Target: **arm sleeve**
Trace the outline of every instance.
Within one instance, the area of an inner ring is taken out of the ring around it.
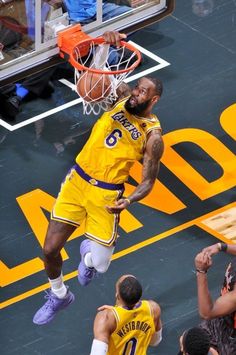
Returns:
[[[106,355],[108,350],[108,344],[105,343],[105,342],[95,339],[93,341],[91,350],[90,355]]]
[[[155,332],[152,337],[150,344],[152,346],[158,346],[162,339],[162,329],[159,329],[161,330]]]

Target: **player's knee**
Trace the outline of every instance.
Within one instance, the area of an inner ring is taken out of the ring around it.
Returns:
[[[60,251],[60,250],[57,246],[53,245],[46,244],[43,249],[43,254],[46,260],[48,259],[52,259],[57,257],[59,255]]]
[[[110,260],[105,262],[104,261],[102,262],[97,262],[97,263],[93,261],[94,267],[99,273],[105,273],[108,269],[110,264]]]

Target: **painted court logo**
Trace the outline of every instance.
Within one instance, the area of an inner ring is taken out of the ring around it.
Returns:
[[[134,210],[124,210],[120,216],[120,228],[126,233],[131,233],[143,227],[144,239],[138,242],[134,239],[132,246],[119,251],[113,255],[112,260],[116,260],[165,238],[169,237],[193,227],[204,231],[223,241],[227,236],[215,222],[226,220],[227,215],[234,218],[236,211],[236,202],[225,204],[216,209],[212,210],[211,199],[235,187],[235,176],[236,154],[218,138],[211,133],[199,128],[182,128],[164,134],[165,151],[161,160],[162,164],[189,190],[201,201],[204,208],[202,215],[198,210],[196,216],[188,211],[192,203],[184,204],[182,192],[168,184],[156,179],[151,193],[138,203],[170,216],[179,212],[187,211],[185,220],[180,222],[175,218],[169,218],[169,229],[157,229],[157,235],[147,236],[143,219],[139,219]],[[1,302],[0,309],[11,305],[46,289],[49,285],[35,282],[33,288],[28,289],[28,280],[23,291],[15,295],[15,285],[13,294],[7,291],[12,285],[20,281],[23,286],[23,280],[33,276],[44,270],[44,264],[40,254],[36,256],[34,251],[26,260],[21,261],[16,265],[11,265],[4,259],[0,261],[0,285],[2,289],[6,287],[7,293],[10,297]],[[38,188],[16,197],[18,207],[32,231],[32,238],[36,238],[39,245],[43,247],[45,237],[48,226],[48,218],[45,212],[50,213],[55,203],[55,197]],[[176,144],[190,142],[198,146],[207,157],[221,168],[221,174],[209,181],[198,170],[175,149]],[[235,125],[236,103],[225,109],[220,116],[220,124],[223,132],[236,141]],[[119,112],[112,117],[121,123],[137,139],[139,132],[124,116],[124,112]],[[139,185],[142,181],[142,166],[141,162],[136,162],[130,170],[130,177]],[[121,131],[116,128],[107,139],[112,148],[120,137]],[[70,243],[75,239],[82,237],[84,233],[84,225],[80,225],[70,237]],[[131,193],[136,189],[136,184],[125,182],[126,195]],[[146,327],[137,323],[121,330],[120,336],[129,330],[131,326],[145,331]],[[69,260],[71,256],[65,245],[61,252],[63,261]],[[67,280],[78,276],[77,269],[63,276]],[[228,223],[224,229],[227,234],[230,230]],[[230,238],[235,239],[236,235],[232,234]],[[210,205],[206,204],[209,199]]]

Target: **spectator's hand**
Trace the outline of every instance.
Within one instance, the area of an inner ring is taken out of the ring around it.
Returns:
[[[218,243],[215,244],[210,246],[209,246],[203,249],[202,252],[207,253],[208,253],[209,257],[210,256],[217,254],[220,250],[219,249]]]
[[[122,198],[117,201],[116,202],[114,206],[106,206],[106,210],[107,209],[109,213],[114,214],[119,214],[119,213],[130,205],[129,201],[126,199]]]
[[[116,31],[106,31],[103,35],[103,37],[106,43],[113,45],[114,45],[119,48],[121,44],[122,43],[120,43],[122,39],[126,39],[127,38],[126,34],[122,34]]]
[[[211,256],[208,253],[202,252],[198,254],[197,255],[195,258],[195,265],[196,269],[204,271],[206,271],[210,268],[212,264],[212,260]]]

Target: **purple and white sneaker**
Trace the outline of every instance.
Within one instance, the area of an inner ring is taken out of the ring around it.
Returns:
[[[74,301],[75,297],[73,293],[68,290],[67,293],[66,297],[62,299],[60,299],[50,290],[46,292],[45,300],[46,298],[47,302],[38,310],[34,316],[33,321],[34,324],[41,325],[49,323],[55,316],[59,311],[65,308],[71,304]]]
[[[81,243],[80,247],[81,261],[78,267],[78,278],[79,282],[82,286],[86,286],[90,283],[97,273],[96,269],[95,268],[87,267],[84,262],[84,258],[87,253],[91,251],[91,247],[90,240],[86,239]]]

